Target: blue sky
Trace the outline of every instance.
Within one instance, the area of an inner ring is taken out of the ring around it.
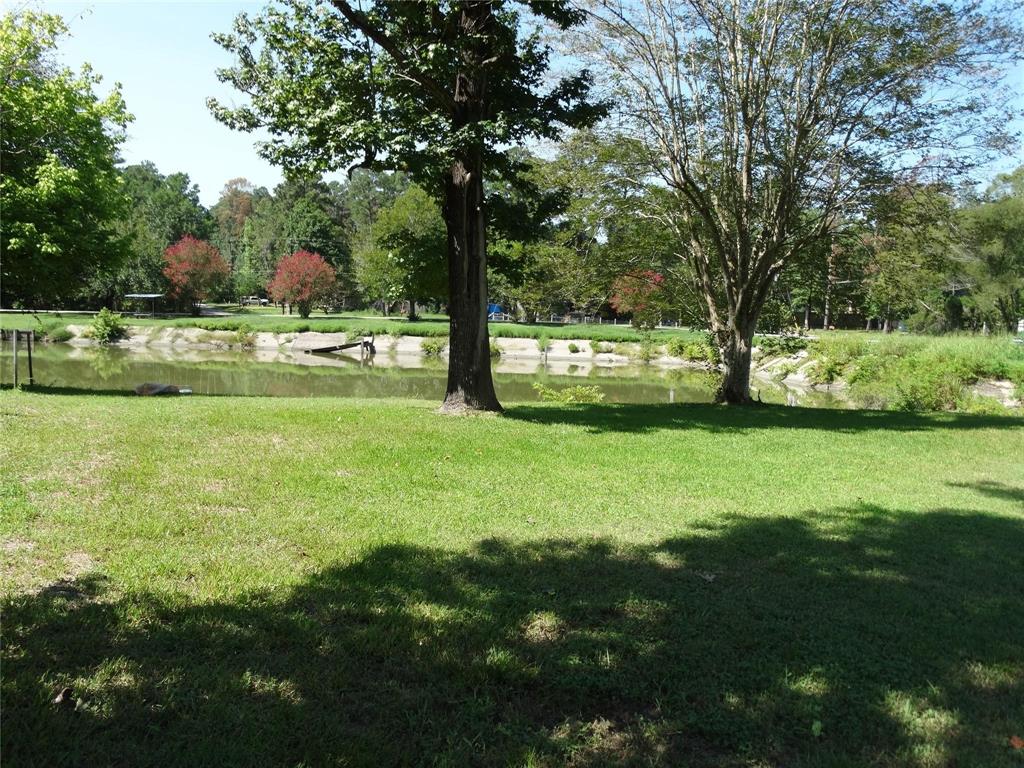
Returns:
[[[199,187],[204,205],[214,204],[226,180],[241,176],[270,189],[283,178],[280,171],[259,157],[254,148],[254,135],[233,131],[214,120],[206,106],[206,99],[212,95],[229,104],[240,100],[234,90],[218,82],[214,71],[231,63],[230,56],[209,39],[212,31],[228,31],[237,12],[258,10],[264,3],[233,2],[187,2],[42,2],[37,7],[64,16],[72,33],[60,43],[58,51],[65,64],[75,69],[87,61],[104,79],[103,92],[116,81],[121,83],[128,110],[136,117],[121,153],[128,164],[151,159],[163,173],[186,172]]]
[[[231,130],[214,120],[206,107],[206,99],[212,95],[228,105],[239,102],[239,94],[216,80],[215,69],[231,64],[231,58],[209,38],[212,31],[228,31],[237,12],[256,11],[266,3],[231,0],[196,2],[55,2],[51,0],[0,0],[0,5],[15,7],[26,5],[62,15],[69,23],[71,35],[60,43],[59,52],[64,62],[76,70],[82,62],[90,62],[97,73],[104,76],[104,86],[120,81],[128,108],[136,116],[122,151],[126,163],[136,163],[150,159],[163,173],[186,172],[199,187],[204,205],[214,204],[226,180],[242,176],[259,185],[271,188],[283,178],[280,171],[259,157],[253,143],[260,137]],[[1009,76],[1020,98],[1024,98],[1024,66],[1018,66]],[[1023,160],[1019,152],[1017,158],[1004,158],[993,167],[993,172],[1012,169]]]

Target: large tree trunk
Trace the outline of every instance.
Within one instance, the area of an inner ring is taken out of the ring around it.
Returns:
[[[449,287],[450,340],[447,388],[441,411],[447,413],[459,413],[469,411],[502,411],[492,381],[487,318],[486,246],[486,226],[482,177],[482,158],[478,155],[458,160],[452,166],[446,179],[444,213],[447,232]]]
[[[749,389],[754,329],[756,320],[747,319],[714,330],[718,345],[722,368],[723,377],[715,397],[715,402],[733,404],[747,404],[752,402]]]
[[[443,214],[447,230],[450,334],[447,390],[440,410],[445,413],[460,413],[470,411],[502,411],[492,381],[487,318],[486,213],[483,186],[483,142],[470,140],[457,151],[445,179]],[[453,100],[452,126],[457,132],[488,119],[486,61],[494,57],[492,29],[494,24],[493,9],[489,2],[465,2],[462,7],[459,26],[469,42],[463,61],[466,68],[456,76]]]

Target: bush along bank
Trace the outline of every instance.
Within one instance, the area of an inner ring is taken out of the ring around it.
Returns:
[[[944,411],[1019,412],[1024,395],[1024,344],[1016,343],[1013,337],[947,336],[943,337],[901,336],[868,337],[849,334],[809,339],[797,337],[787,341],[774,341],[760,346],[756,364],[759,371],[791,385],[800,385],[823,389],[840,388],[855,407],[917,411]]]

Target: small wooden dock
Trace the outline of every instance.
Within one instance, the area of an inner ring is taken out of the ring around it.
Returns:
[[[314,348],[305,349],[306,354],[321,354],[332,353],[349,349],[359,348],[361,353],[361,357],[368,355],[375,355],[374,335],[364,336],[361,340],[357,341]]]

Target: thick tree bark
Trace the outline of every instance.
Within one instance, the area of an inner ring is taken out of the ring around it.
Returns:
[[[440,410],[444,413],[460,413],[470,411],[502,411],[492,381],[487,318],[486,216],[483,183],[483,145],[471,140],[456,152],[445,178],[443,213],[447,232],[450,328],[448,377],[445,397]],[[452,105],[452,123],[456,132],[489,118],[487,91],[486,61],[494,56],[492,30],[494,22],[492,5],[487,2],[465,2],[459,24],[460,30],[471,42],[465,53],[465,69],[456,76]]]
[[[449,309],[450,325],[448,377],[446,392],[440,411],[447,413],[459,413],[469,411],[502,411],[492,381],[487,318],[486,244],[486,226],[482,177],[482,159],[478,156],[456,160],[446,178],[444,212],[447,233],[449,285]]]
[[[754,329],[756,322],[756,317],[729,324],[714,330],[718,345],[722,368],[723,377],[715,396],[715,402],[733,404],[748,404],[752,402],[749,388]]]

